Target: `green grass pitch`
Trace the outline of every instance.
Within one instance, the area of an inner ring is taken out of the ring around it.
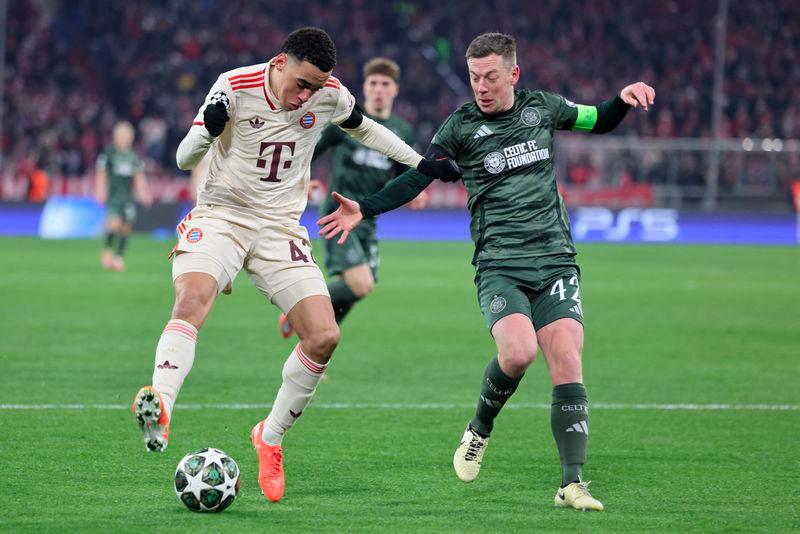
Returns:
[[[265,416],[279,384],[282,364],[293,344],[278,337],[277,310],[260,296],[245,275],[239,278],[230,297],[221,296],[199,336],[197,358],[175,410],[169,449],[163,454],[146,454],[128,406],[135,391],[150,380],[154,348],[172,306],[171,273],[166,255],[172,244],[137,236],[130,245],[127,273],[105,273],[99,267],[99,242],[0,238],[0,360],[4,378],[0,396],[0,460],[4,501],[0,509],[0,531],[288,532],[553,531],[610,532],[792,531],[800,529],[800,386],[800,250],[793,248],[581,245],[582,293],[586,316],[585,377],[593,409],[587,476],[606,509],[602,514],[554,509],[552,499],[560,479],[557,453],[549,429],[549,381],[540,357],[498,420],[478,481],[464,485],[454,475],[450,460],[477,398],[480,376],[494,349],[475,301],[470,243],[383,243],[380,279],[374,294],[356,307],[343,325],[342,341],[313,403],[284,441],[287,487],[283,502],[268,504],[256,486],[257,460],[248,440],[251,426]],[[205,446],[220,447],[238,461],[243,474],[241,494],[229,510],[219,515],[192,514],[177,501],[171,486],[174,467],[185,452]]]

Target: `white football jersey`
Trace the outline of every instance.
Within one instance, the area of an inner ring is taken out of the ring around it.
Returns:
[[[354,98],[343,84],[333,76],[297,111],[285,111],[272,93],[268,82],[270,62],[239,68],[222,74],[210,90],[191,127],[204,129],[203,110],[209,102],[227,97],[229,118],[224,131],[211,145],[208,173],[198,188],[198,204],[222,205],[255,210],[261,216],[273,219],[298,221],[306,206],[311,162],[315,146],[325,127],[330,123],[339,124],[349,117],[355,104]]]

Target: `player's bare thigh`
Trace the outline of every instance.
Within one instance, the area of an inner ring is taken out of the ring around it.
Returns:
[[[346,269],[341,275],[342,280],[345,282],[355,295],[361,298],[371,293],[374,288],[375,282],[370,266],[365,263]]]
[[[172,319],[179,319],[190,323],[199,330],[205,321],[215,300],[218,293],[218,281],[209,274],[201,272],[187,272],[177,277],[174,281],[175,295],[175,302],[172,313]]]
[[[125,225],[121,217],[117,215],[112,215],[107,218],[106,223],[107,230],[113,233],[119,233]]]
[[[537,336],[530,318],[521,313],[513,313],[498,320],[492,327],[491,331],[497,347],[499,364],[504,373],[510,377],[515,378],[521,376],[530,365],[534,362],[537,350]]]
[[[538,341],[546,361],[553,385],[568,383],[583,383],[582,372],[581,355],[584,342],[584,334],[583,325],[577,320],[570,318],[561,318],[544,326],[537,331]]]
[[[304,352],[314,361],[321,364],[326,364],[330,358],[339,341],[339,329],[336,322],[330,298],[323,295],[313,295],[304,298],[296,303],[287,314],[290,323],[297,334]]]

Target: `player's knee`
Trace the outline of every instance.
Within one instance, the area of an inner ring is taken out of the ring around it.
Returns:
[[[527,347],[522,345],[514,346],[502,351],[499,355],[500,364],[502,369],[511,377],[515,377],[519,376],[526,371],[529,366],[534,362],[536,355],[536,347]]]
[[[578,382],[582,382],[582,371],[581,356],[579,350],[565,350],[553,355],[550,359],[549,367],[551,378],[554,384],[558,384]]]
[[[358,279],[352,283],[348,284],[353,292],[357,297],[362,298],[366,296],[373,291],[374,287],[374,280],[370,277],[363,277],[365,278]]]
[[[176,286],[176,298],[172,316],[176,319],[181,319],[191,323],[198,327],[203,322],[213,301],[214,295],[209,293],[202,288],[192,285],[185,284],[185,285]]]
[[[360,298],[367,296],[374,288],[375,282],[371,272],[368,270],[366,265],[364,265],[352,270],[345,274],[344,281],[355,295]]]
[[[327,363],[338,344],[340,339],[340,332],[337,323],[317,329],[309,336],[305,344],[309,352],[322,363]]]

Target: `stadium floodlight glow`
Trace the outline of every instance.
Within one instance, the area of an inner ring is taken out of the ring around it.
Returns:
[[[763,139],[761,144],[762,150],[767,151],[771,151],[772,149],[772,143],[771,139],[766,138],[764,139]]]
[[[772,149],[775,151],[782,151],[783,149],[783,143],[781,139],[772,139]]]
[[[749,138],[744,138],[742,142],[742,148],[746,151],[751,151],[753,148],[754,144],[751,138],[747,137]]]

